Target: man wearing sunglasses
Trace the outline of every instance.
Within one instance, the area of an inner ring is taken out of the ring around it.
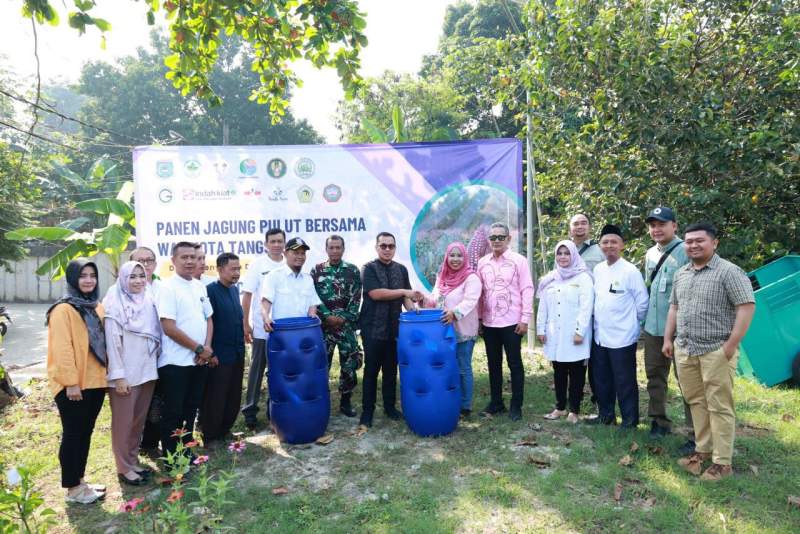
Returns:
[[[377,235],[375,248],[378,258],[364,265],[361,274],[363,285],[363,303],[359,319],[364,352],[363,397],[360,424],[368,427],[372,426],[377,393],[377,373],[382,372],[382,389],[384,412],[389,419],[398,420],[402,419],[402,414],[396,407],[397,359],[396,345],[399,328],[399,317],[403,307],[410,311],[422,298],[422,293],[412,290],[407,269],[401,264],[393,261],[396,250],[395,236],[387,232],[382,232]]]
[[[512,393],[509,416],[512,421],[520,421],[524,390],[524,369],[521,356],[521,341],[528,328],[533,306],[534,288],[526,257],[508,249],[510,233],[507,225],[498,222],[491,225],[488,239],[492,252],[478,261],[478,272],[483,288],[480,306],[482,327],[488,362],[491,400],[482,413],[488,415],[506,412],[502,396],[502,356],[504,348],[511,378]]]

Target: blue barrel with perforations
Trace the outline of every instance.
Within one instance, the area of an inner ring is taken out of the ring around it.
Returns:
[[[274,431],[282,441],[292,444],[310,443],[325,434],[330,414],[330,397],[328,385],[328,371],[327,354],[319,319],[308,317],[276,319],[268,339],[268,386],[270,397],[270,418]]]
[[[456,357],[456,338],[453,326],[441,324],[442,310],[421,310],[401,313],[398,340],[398,360],[400,376],[401,403],[407,425],[415,433],[424,437],[446,435],[454,431],[458,423],[460,411],[460,389],[459,370]]]

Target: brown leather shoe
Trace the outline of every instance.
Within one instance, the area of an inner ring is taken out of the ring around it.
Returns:
[[[697,453],[697,452],[686,457],[681,458],[676,462],[688,472],[696,476],[700,475],[702,471],[702,466],[703,462],[709,459],[711,455],[708,453]]]
[[[714,463],[701,475],[700,479],[705,481],[716,482],[733,474],[732,467],[731,465],[724,465]]]

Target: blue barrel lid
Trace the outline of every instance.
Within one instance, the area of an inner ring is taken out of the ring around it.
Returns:
[[[292,317],[288,318],[277,319],[273,323],[273,330],[278,331],[282,331],[300,329],[319,326],[321,323],[318,317]]]
[[[400,322],[418,323],[425,322],[440,322],[442,316],[443,310],[439,309],[422,309],[418,311],[407,311],[400,314]]]

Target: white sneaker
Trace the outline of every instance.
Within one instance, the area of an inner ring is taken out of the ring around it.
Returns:
[[[82,485],[80,491],[72,495],[68,492],[65,499],[67,503],[91,504],[97,501],[101,498],[102,494],[94,490],[86,485]]]

